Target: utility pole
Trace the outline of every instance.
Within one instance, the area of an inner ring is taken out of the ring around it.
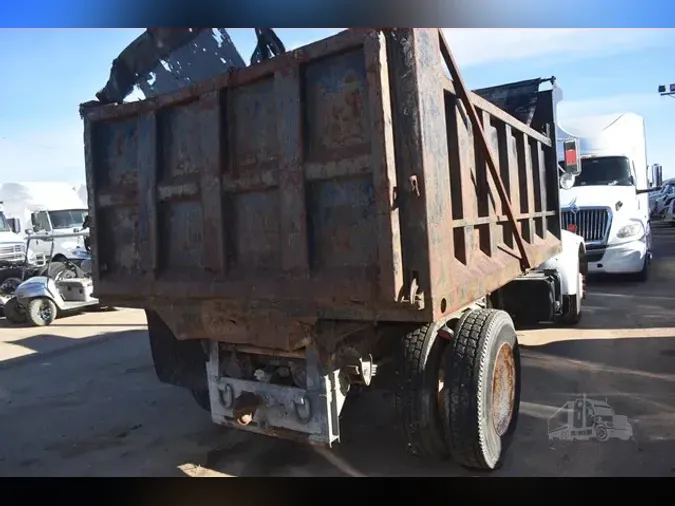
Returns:
[[[673,98],[675,98],[675,83],[672,83],[667,86],[665,85],[659,85],[658,88],[658,93],[662,96],[669,96]]]

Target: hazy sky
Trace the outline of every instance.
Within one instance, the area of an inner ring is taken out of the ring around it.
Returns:
[[[645,116],[648,139],[648,163],[662,163],[665,177],[675,175],[675,99],[657,95],[657,85],[675,82],[675,30],[650,30],[508,29],[458,30],[446,31],[468,86],[477,88],[529,78],[555,76],[565,95],[559,113],[566,116],[632,111]],[[111,61],[142,31],[131,29],[83,30],[52,29],[48,30],[0,30],[0,68],[3,74],[0,83],[0,158],[0,181],[56,180],[76,182],[84,181],[82,131],[78,108],[81,102],[92,99],[108,78]],[[290,49],[337,32],[332,29],[278,29],[277,33]],[[229,29],[230,35],[247,62],[254,46],[253,29]]]

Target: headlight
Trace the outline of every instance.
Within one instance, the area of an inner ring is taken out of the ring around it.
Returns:
[[[617,238],[623,239],[638,236],[643,234],[643,227],[640,223],[631,224],[621,227],[617,233]]]

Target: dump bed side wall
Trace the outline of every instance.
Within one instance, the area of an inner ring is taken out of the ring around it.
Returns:
[[[117,304],[157,308],[179,338],[206,337],[248,342],[252,333],[268,330],[255,327],[254,320],[290,319],[310,324],[317,319],[430,321],[517,277],[521,270],[511,230],[451,82],[443,77],[438,48],[438,33],[432,30],[395,30],[387,41],[382,33],[362,30],[345,32],[259,65],[143,102],[98,108],[85,113],[85,147],[90,208],[93,218],[95,294]],[[559,227],[554,143],[478,97],[474,97],[494,148],[532,258],[541,262],[559,250]],[[303,329],[279,347],[292,347],[306,337]]]

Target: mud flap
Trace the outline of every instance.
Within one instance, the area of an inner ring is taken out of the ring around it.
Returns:
[[[151,351],[157,377],[161,382],[196,390],[204,390],[208,388],[206,372],[206,362],[208,358],[200,340],[191,340],[179,341],[160,317],[155,311],[145,310],[146,314]]]

